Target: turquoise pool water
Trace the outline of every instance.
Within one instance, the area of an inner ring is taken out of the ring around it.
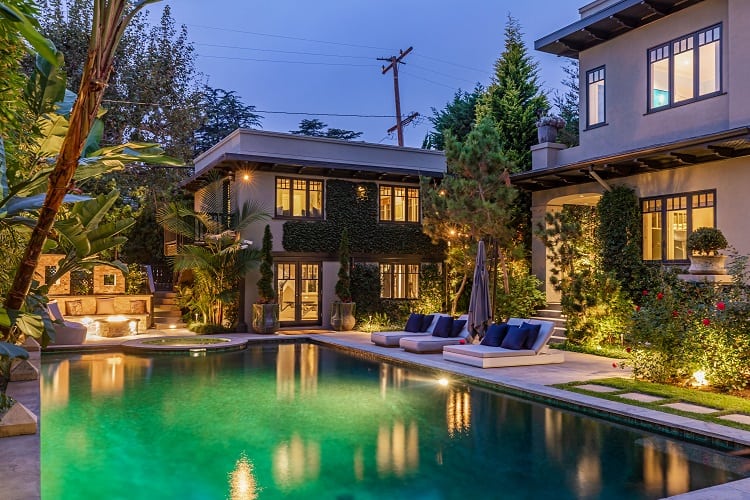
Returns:
[[[148,357],[107,353],[42,357],[42,491],[44,499],[160,499],[289,498],[358,500],[363,499],[584,498],[629,499],[662,497],[742,478],[747,461],[701,447],[456,383],[442,384],[424,372],[361,359],[311,344],[252,347],[246,351],[195,357],[171,355]]]

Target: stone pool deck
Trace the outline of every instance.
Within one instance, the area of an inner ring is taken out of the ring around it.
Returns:
[[[506,392],[567,408],[628,423],[636,421],[662,429],[670,429],[673,434],[699,441],[704,438],[717,442],[736,443],[750,448],[750,431],[742,430],[649,409],[554,388],[553,384],[610,377],[626,377],[630,372],[612,366],[613,359],[565,351],[566,362],[560,364],[483,369],[443,360],[441,354],[412,354],[399,349],[378,347],[370,343],[370,334],[359,332],[335,332],[327,330],[295,330],[287,329],[279,335],[233,334],[227,336],[237,339],[244,339],[251,343],[299,338],[312,340],[321,344],[352,351],[361,355],[376,357],[396,363],[418,365],[437,372],[444,376],[473,381],[486,386],[497,387]],[[5,438],[0,441],[0,489],[3,493],[3,498],[24,500],[40,498],[39,467],[40,439],[37,435]],[[113,338],[90,337],[83,346],[55,347],[49,351],[75,350],[80,351],[118,350],[120,344],[128,340],[160,336],[195,335],[183,329],[165,331],[151,331],[137,336]],[[750,498],[750,478],[674,497],[687,500]],[[39,415],[39,381],[20,383],[12,383],[9,389],[10,394]]]

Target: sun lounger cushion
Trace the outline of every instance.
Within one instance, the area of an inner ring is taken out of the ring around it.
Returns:
[[[399,347],[399,342],[401,338],[409,336],[430,336],[439,318],[443,316],[448,316],[445,314],[434,314],[430,325],[427,332],[409,332],[404,330],[400,331],[391,331],[373,332],[371,335],[371,341],[378,346],[389,347]]]
[[[451,337],[453,324],[453,318],[449,316],[445,316],[438,319],[432,334],[437,337],[447,338]]]
[[[527,330],[527,334],[524,342],[522,348],[525,349],[531,349],[535,342],[538,336],[541,326],[542,325],[536,324],[532,324],[524,322],[521,327]]]
[[[422,323],[424,315],[416,313],[412,313],[409,317],[405,326],[404,331],[409,332],[416,333],[422,331]]]
[[[500,346],[505,349],[517,350],[522,349],[527,337],[529,330],[522,325],[509,325],[507,333]]]
[[[466,343],[465,339],[458,337],[451,337],[447,338],[430,335],[422,336],[410,336],[401,338],[399,343],[400,347],[409,352],[424,354],[425,353],[438,353],[442,352],[444,346],[451,345],[457,345],[462,342]]]
[[[427,315],[423,315],[423,316],[419,332],[424,332],[428,331],[428,330],[432,324],[435,317],[435,315],[431,314]]]
[[[453,325],[450,337],[458,337],[460,333],[465,327],[467,320],[459,319],[457,319],[453,321]]]
[[[480,344],[483,345],[495,347],[499,347],[502,343],[507,334],[508,328],[507,323],[491,324],[486,333]]]

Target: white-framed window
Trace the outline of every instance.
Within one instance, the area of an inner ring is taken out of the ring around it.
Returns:
[[[605,124],[606,116],[605,109],[605,67],[603,66],[587,72],[586,80],[587,84],[587,128],[590,128]]]
[[[665,196],[641,199],[643,227],[643,260],[668,262],[673,261],[686,261],[689,257],[687,249],[687,237],[694,230],[701,227],[715,227],[715,217],[716,193],[712,190],[689,193],[676,194]]]
[[[399,299],[416,299],[419,295],[419,280],[420,264],[392,263],[382,263],[379,265],[380,271],[381,291],[380,298]]]
[[[718,24],[652,48],[648,50],[648,60],[649,110],[659,110],[721,93],[721,67],[722,63],[721,52],[722,25]]]

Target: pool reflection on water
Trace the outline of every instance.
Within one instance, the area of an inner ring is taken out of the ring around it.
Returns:
[[[658,498],[746,477],[746,460],[697,446],[449,381],[444,385],[427,372],[353,357],[315,344],[282,344],[250,347],[247,351],[195,357],[173,355],[146,357],[110,353],[44,356],[42,370],[42,485],[44,498],[118,497],[137,498],[473,498],[481,495],[496,498]]]

